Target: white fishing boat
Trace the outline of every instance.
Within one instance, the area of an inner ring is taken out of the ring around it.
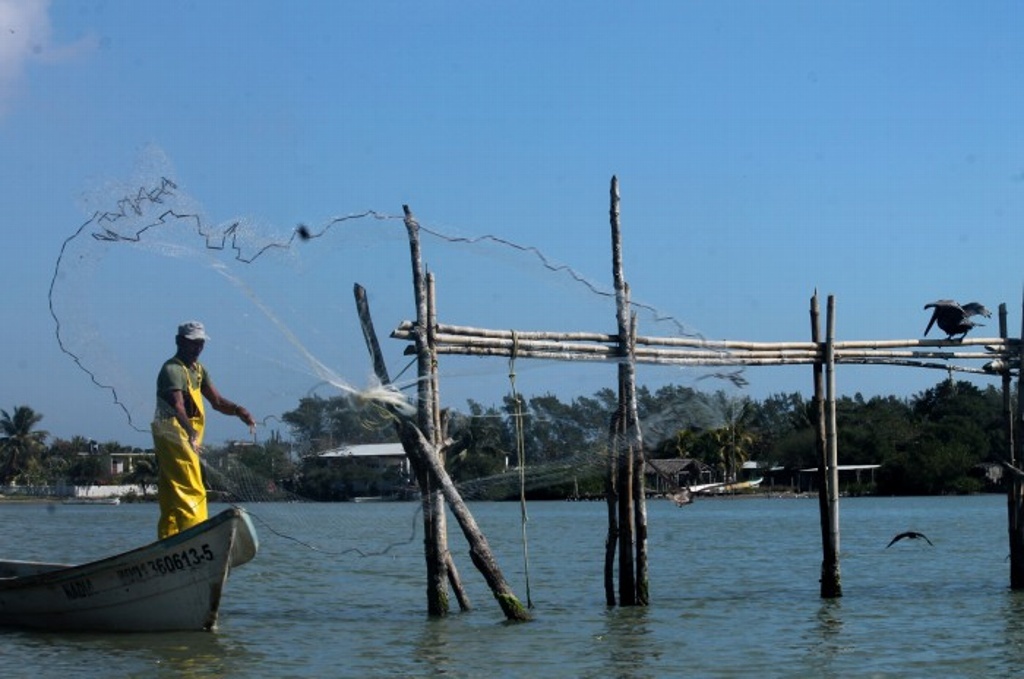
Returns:
[[[688,491],[695,494],[706,493],[724,494],[740,490],[744,490],[756,488],[761,485],[763,478],[752,479],[752,480],[736,482],[727,482],[704,484],[689,487]]]
[[[213,629],[216,625],[222,592],[230,570],[253,559],[258,549],[258,539],[248,514],[239,508],[231,508],[186,531],[128,552],[85,564],[73,565],[18,561],[0,561],[0,625],[55,630],[134,632]]]
[[[62,504],[69,505],[119,505],[121,501],[119,497],[105,498],[73,497],[75,498],[66,498],[62,500]]]

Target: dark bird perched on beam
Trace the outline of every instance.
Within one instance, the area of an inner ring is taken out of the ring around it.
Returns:
[[[932,542],[922,533],[914,531],[908,531],[899,534],[894,537],[886,547],[886,550],[899,540],[906,538],[909,539],[916,539],[921,538],[925,540],[929,545],[934,546]]]
[[[991,312],[983,305],[977,302],[972,302],[962,305],[952,300],[940,300],[925,305],[924,309],[934,308],[932,316],[924,332],[926,337],[933,324],[937,324],[940,329],[947,333],[947,340],[952,340],[954,336],[959,334],[961,340],[965,337],[967,332],[975,327],[984,325],[968,320],[973,316],[979,315],[987,318],[991,316]]]

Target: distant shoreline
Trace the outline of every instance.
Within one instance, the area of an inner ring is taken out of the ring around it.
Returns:
[[[54,495],[50,496],[24,495],[0,495],[0,504],[59,504],[72,497],[70,496],[58,496]],[[120,500],[122,504],[146,503],[157,502],[156,495],[149,495],[144,498],[140,495],[129,500],[122,496],[114,496]],[[94,498],[97,500],[102,500],[107,498]],[[102,502],[98,502],[95,504],[102,504]]]

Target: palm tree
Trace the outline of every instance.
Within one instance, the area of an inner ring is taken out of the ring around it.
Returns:
[[[676,431],[673,436],[662,441],[657,447],[655,452],[658,457],[669,458],[683,458],[694,457],[701,438],[699,433],[692,429],[681,429]]]
[[[147,497],[147,490],[149,486],[155,486],[157,483],[158,470],[155,458],[142,457],[135,460],[132,469],[124,478],[125,483],[135,484],[139,486],[143,497]]]
[[[753,411],[750,399],[729,397],[724,392],[720,391],[715,394],[715,404],[723,425],[712,432],[712,436],[719,461],[725,473],[726,482],[735,481],[738,470],[748,458],[754,442],[754,437],[748,427]]]
[[[34,429],[43,417],[28,406],[22,405],[14,408],[12,414],[0,408],[0,430],[4,434],[0,441],[0,453],[6,458],[0,468],[0,482],[9,483],[27,466],[29,462],[43,448],[48,432]]]

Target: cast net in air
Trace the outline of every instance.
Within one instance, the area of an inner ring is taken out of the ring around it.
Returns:
[[[211,336],[201,359],[224,395],[247,406],[259,422],[253,438],[237,420],[211,415],[206,444],[206,479],[216,499],[245,505],[262,526],[267,549],[276,538],[326,554],[360,556],[389,554],[397,545],[416,545],[418,501],[387,503],[370,522],[346,500],[386,499],[415,500],[417,495],[407,464],[380,465],[355,455],[360,446],[395,443],[395,411],[414,407],[417,370],[404,342],[387,337],[402,322],[416,319],[405,216],[368,209],[282,227],[252,218],[213,220],[164,167],[158,167],[132,184],[106,187],[90,196],[91,216],[66,239],[56,262],[49,299],[59,345],[125,422],[125,445],[148,448],[155,371],[174,352],[173,335],[179,321],[200,318]],[[447,355],[439,360],[439,388],[452,447],[446,464],[465,500],[597,496],[608,458],[608,426],[617,401],[615,369],[606,362],[539,360]],[[419,220],[423,262],[435,274],[439,322],[480,328],[615,332],[615,298],[611,291],[536,249],[495,235],[469,236]],[[698,380],[717,372],[664,367],[637,376],[657,386],[642,391],[641,426],[648,443],[669,439],[682,428],[708,426],[718,418],[696,388]],[[366,290],[392,384],[381,384],[375,376],[351,293],[356,283]],[[697,335],[672,316],[634,301],[633,308],[645,333],[689,337]]]

